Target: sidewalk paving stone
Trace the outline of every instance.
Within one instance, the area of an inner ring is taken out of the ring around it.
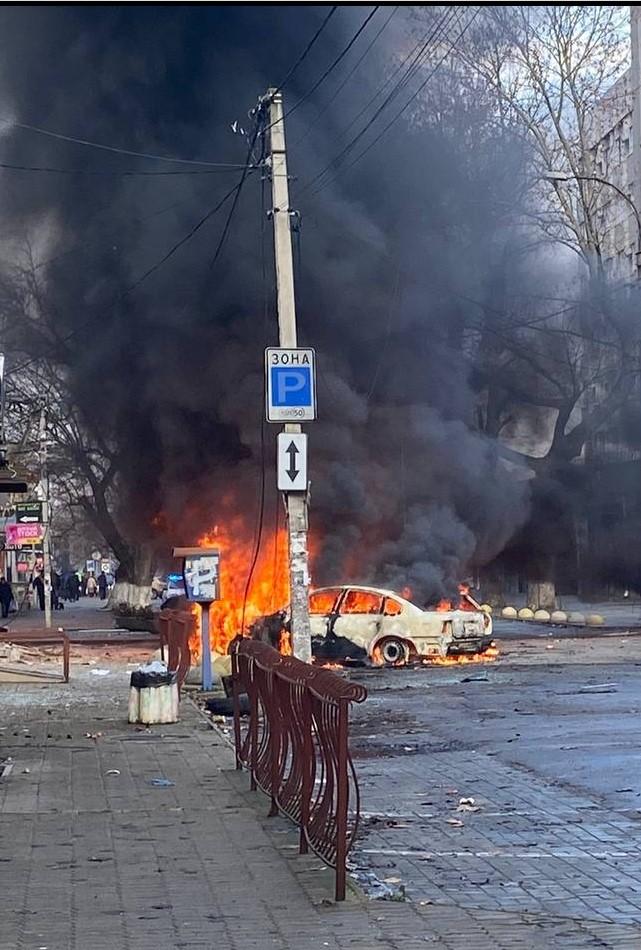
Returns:
[[[126,724],[126,680],[123,668],[99,683],[80,673],[67,689],[20,686],[0,691],[0,761],[10,755],[15,768],[0,784],[0,891],[3,903],[0,950],[217,950],[413,950],[429,946],[450,950],[533,950],[641,946],[641,931],[636,920],[617,924],[587,919],[584,912],[598,896],[568,889],[579,919],[554,913],[554,896],[542,893],[535,898],[550,905],[530,913],[531,893],[516,889],[512,909],[496,910],[492,901],[483,907],[484,889],[474,907],[462,906],[460,888],[448,873],[456,869],[444,856],[430,892],[421,901],[369,901],[355,888],[343,905],[333,904],[333,874],[313,855],[299,856],[296,831],[285,818],[268,819],[265,798],[249,791],[247,775],[234,771],[232,754],[221,734],[211,730],[188,702],[182,703],[182,723],[141,732]],[[455,835],[437,829],[429,846],[444,851],[455,849]],[[636,904],[621,892],[616,903],[617,913],[633,918]],[[478,848],[489,848],[492,828],[479,828]],[[628,827],[625,822],[610,833],[618,848]],[[148,781],[163,775],[175,785],[154,789]],[[408,850],[417,843],[410,832],[401,842]],[[409,870],[423,866],[419,858],[407,857]],[[493,859],[483,859],[483,874],[492,873]],[[458,764],[474,779],[474,768],[462,760]],[[525,783],[519,798],[532,808]],[[564,862],[572,882],[572,858],[557,859]],[[525,847],[519,840],[505,841],[505,847]],[[611,866],[612,879],[620,885],[622,876]],[[402,771],[398,780],[406,782],[410,773]],[[520,871],[516,858],[510,875]]]

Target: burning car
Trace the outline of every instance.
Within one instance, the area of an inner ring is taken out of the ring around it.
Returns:
[[[492,645],[492,619],[482,610],[463,586],[457,606],[448,601],[441,601],[435,609],[422,609],[407,599],[391,591],[368,587],[351,585],[317,589],[310,594],[309,604],[313,654],[319,659],[367,659],[378,665],[399,666],[416,660],[482,652]],[[255,623],[252,635],[275,640],[277,628],[288,627],[289,611],[282,611]]]

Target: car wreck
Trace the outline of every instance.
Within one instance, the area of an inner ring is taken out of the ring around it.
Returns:
[[[349,585],[316,589],[310,593],[309,604],[313,656],[322,661],[368,661],[375,665],[401,666],[424,659],[481,653],[492,645],[492,618],[482,610],[466,588],[461,586],[460,598],[455,607],[450,601],[442,601],[432,609],[423,609],[395,592],[366,586]],[[290,611],[286,608],[256,620],[250,629],[250,635],[282,648],[284,636],[290,629]]]

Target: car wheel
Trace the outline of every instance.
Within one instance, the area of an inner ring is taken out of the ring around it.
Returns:
[[[409,660],[410,652],[408,645],[405,641],[395,637],[391,637],[383,640],[378,643],[376,649],[380,656],[384,666],[391,667],[403,666],[407,664]]]

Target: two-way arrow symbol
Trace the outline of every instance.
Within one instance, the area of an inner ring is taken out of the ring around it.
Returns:
[[[299,473],[299,469],[296,466],[296,455],[299,454],[299,450],[293,440],[285,451],[289,456],[289,467],[286,471],[291,481],[294,482]]]

